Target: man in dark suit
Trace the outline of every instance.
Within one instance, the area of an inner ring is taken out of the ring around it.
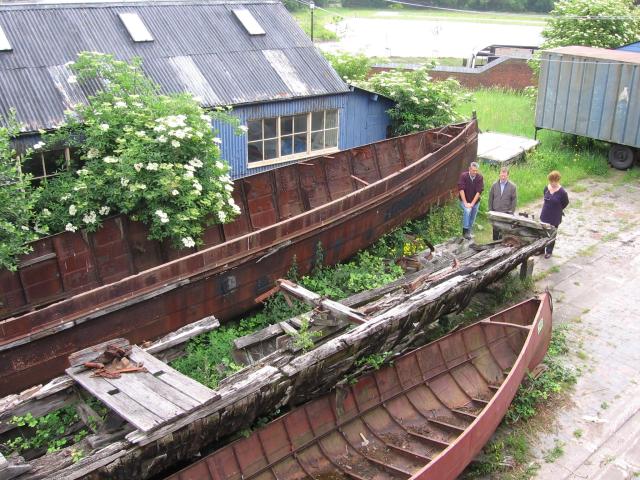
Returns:
[[[489,211],[493,211],[511,214],[515,212],[517,201],[517,192],[516,185],[508,179],[509,173],[507,166],[500,169],[499,179],[492,185],[489,193],[488,204]],[[493,240],[499,240],[502,234],[493,226]]]

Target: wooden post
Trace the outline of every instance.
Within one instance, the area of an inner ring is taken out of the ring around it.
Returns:
[[[521,263],[520,270],[520,279],[523,280],[527,279],[532,277],[534,266],[534,258],[530,257],[525,261]]]

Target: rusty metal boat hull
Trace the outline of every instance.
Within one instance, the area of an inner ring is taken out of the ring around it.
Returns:
[[[0,395],[6,395],[45,381],[63,372],[69,355],[81,348],[121,336],[135,343],[151,340],[212,314],[224,321],[255,307],[255,298],[272,288],[276,279],[285,275],[294,258],[302,274],[311,268],[318,243],[322,243],[325,264],[331,264],[346,259],[401,223],[426,213],[431,206],[449,197],[455,191],[458,174],[475,158],[477,147],[477,124],[472,122],[388,140],[293,165],[238,181],[234,195],[244,213],[233,223],[207,231],[208,248],[156,266],[152,264],[179,254],[170,251],[142,271],[140,251],[151,254],[155,247],[148,243],[130,243],[128,235],[115,235],[132,228],[132,224],[109,225],[103,237],[94,236],[84,241],[81,236],[64,234],[53,240],[60,247],[53,256],[53,260],[68,267],[83,263],[84,275],[70,277],[56,270],[53,276],[71,285],[72,295],[57,302],[0,322]],[[26,299],[32,298],[38,284],[31,276],[32,288],[19,290],[4,276],[2,280],[6,306],[22,295]],[[39,305],[37,298],[15,309],[34,308]],[[130,267],[110,276],[99,273],[112,272],[126,262]],[[108,243],[109,234],[125,240]],[[17,280],[26,286],[24,275]],[[133,239],[141,242],[139,232]]]
[[[250,437],[234,442],[167,478],[171,480],[192,480],[343,479],[369,480],[398,479],[443,480],[455,479],[479,452],[500,423],[527,371],[533,369],[544,357],[551,337],[552,309],[550,294],[543,294],[451,334],[396,359],[391,366],[364,376],[354,385],[338,388],[335,392],[303,405],[253,433]]]

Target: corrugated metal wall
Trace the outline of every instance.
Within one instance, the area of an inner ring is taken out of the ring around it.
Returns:
[[[628,51],[630,51],[640,53],[640,42],[637,42],[626,45],[617,48],[617,50]]]
[[[594,58],[549,52],[544,52],[542,57],[535,125],[539,128],[544,128],[630,146],[640,147],[640,64],[618,62],[612,59]]]
[[[386,111],[391,105],[389,101],[381,97],[374,101],[375,95],[356,89],[355,91],[337,95],[330,95],[294,100],[234,107],[233,114],[239,118],[242,125],[246,125],[247,119],[267,118],[277,116],[331,109],[339,109],[339,148],[342,150],[384,139],[389,121]],[[253,168],[249,169],[247,165],[247,140],[245,135],[235,135],[232,128],[227,125],[215,124],[222,142],[222,157],[232,165],[232,178],[240,178],[283,166],[300,160]]]

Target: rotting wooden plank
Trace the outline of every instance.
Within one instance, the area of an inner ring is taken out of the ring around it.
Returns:
[[[173,332],[144,348],[144,350],[152,355],[168,349],[177,345],[183,344],[195,336],[204,333],[208,332],[219,327],[220,325],[219,321],[213,316],[208,316],[199,321],[181,328]]]
[[[0,402],[0,435],[15,428],[10,421],[13,416],[20,416],[30,412],[36,417],[41,416],[68,405],[75,403],[77,399],[75,392],[71,388],[74,384],[74,380],[66,374],[52,380],[43,386],[31,388],[22,393],[3,398]],[[158,356],[169,349],[185,343],[196,335],[210,331],[218,327],[220,323],[213,317],[205,317],[204,319],[184,327],[163,337],[143,349]]]
[[[138,347],[134,346],[129,358],[136,362],[143,362],[148,371],[158,379],[180,390],[185,394],[196,400],[202,404],[206,404],[215,400],[220,397],[214,391],[199,383],[181,374],[166,364],[156,359],[149,355],[144,355],[144,352]]]
[[[285,321],[281,322],[279,322],[279,324],[282,329],[282,331],[288,335],[296,335],[299,333],[298,332],[295,328]]]
[[[263,341],[278,335],[282,334],[282,329],[279,324],[275,324],[269,326],[254,333],[238,338],[234,340],[234,345],[236,349],[243,349],[249,346]]]
[[[145,431],[149,431],[163,423],[162,417],[134,402],[126,395],[118,391],[114,393],[114,388],[106,379],[99,377],[91,377],[89,372],[83,367],[73,367],[66,370],[70,376],[87,390],[98,397],[102,401],[110,408],[136,427]]]

